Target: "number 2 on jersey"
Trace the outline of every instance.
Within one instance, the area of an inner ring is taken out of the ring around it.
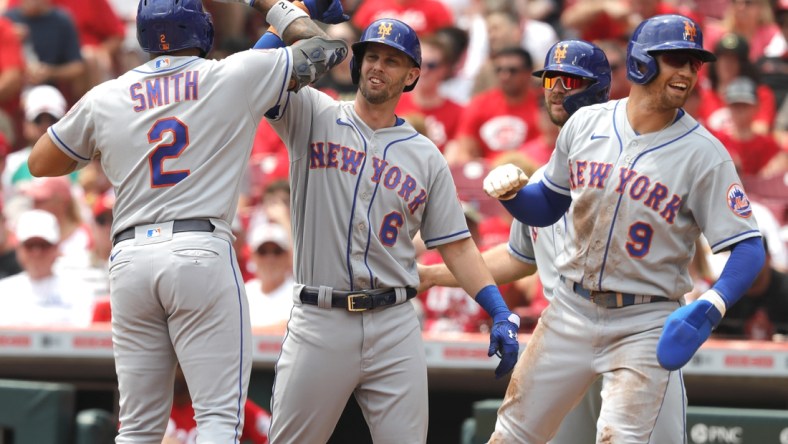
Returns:
[[[164,161],[170,159],[179,157],[189,145],[189,138],[188,127],[182,122],[174,117],[168,117],[155,122],[148,133],[147,137],[150,144],[158,144],[149,157],[149,163],[151,178],[151,187],[156,188],[173,186],[185,178],[190,174],[190,170],[180,170],[168,171],[164,169]],[[172,140],[162,143],[166,133],[171,133]]]
[[[649,251],[653,235],[653,229],[650,225],[643,222],[636,222],[629,227],[629,239],[631,240],[626,243],[626,249],[631,256],[637,258],[641,258],[646,255]]]

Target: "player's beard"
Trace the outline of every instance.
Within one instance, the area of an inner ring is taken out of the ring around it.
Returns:
[[[653,82],[648,86],[654,89],[650,92],[655,99],[654,103],[656,110],[671,110],[683,107],[690,96],[692,90],[695,86],[696,80],[685,78],[679,80],[675,79],[668,80],[664,83],[660,84]],[[670,86],[670,83],[680,81],[687,83],[689,86],[686,91],[681,92]]]
[[[407,75],[397,81],[390,79],[385,83],[385,87],[381,89],[369,89],[367,78],[361,79],[364,81],[360,82],[359,89],[363,97],[370,103],[376,105],[382,104],[399,97],[399,95],[404,89]]]
[[[566,96],[562,94],[557,94],[555,95],[551,95],[549,99],[545,99],[546,110],[551,121],[555,126],[561,127],[565,124],[569,117],[568,113],[565,109],[563,103]],[[553,111],[556,105],[560,106],[560,111]],[[559,99],[555,99],[557,95]]]

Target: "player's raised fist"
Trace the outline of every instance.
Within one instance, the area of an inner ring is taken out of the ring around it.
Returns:
[[[484,191],[491,197],[501,200],[508,200],[513,198],[519,190],[525,186],[528,182],[528,176],[518,167],[512,164],[507,164],[497,167],[489,172],[483,182]]]

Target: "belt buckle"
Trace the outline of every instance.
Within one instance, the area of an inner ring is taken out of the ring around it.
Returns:
[[[356,308],[355,305],[355,299],[358,298],[362,297],[366,297],[367,295],[363,293],[358,293],[360,294],[351,294],[347,296],[347,307],[348,311],[353,312],[362,312],[367,310],[367,308]]]

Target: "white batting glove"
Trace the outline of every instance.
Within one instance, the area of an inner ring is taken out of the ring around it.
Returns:
[[[528,182],[528,176],[518,167],[513,164],[507,164],[497,167],[489,172],[483,182],[483,189],[491,197],[501,200],[508,200],[513,198],[521,188],[522,189]]]

